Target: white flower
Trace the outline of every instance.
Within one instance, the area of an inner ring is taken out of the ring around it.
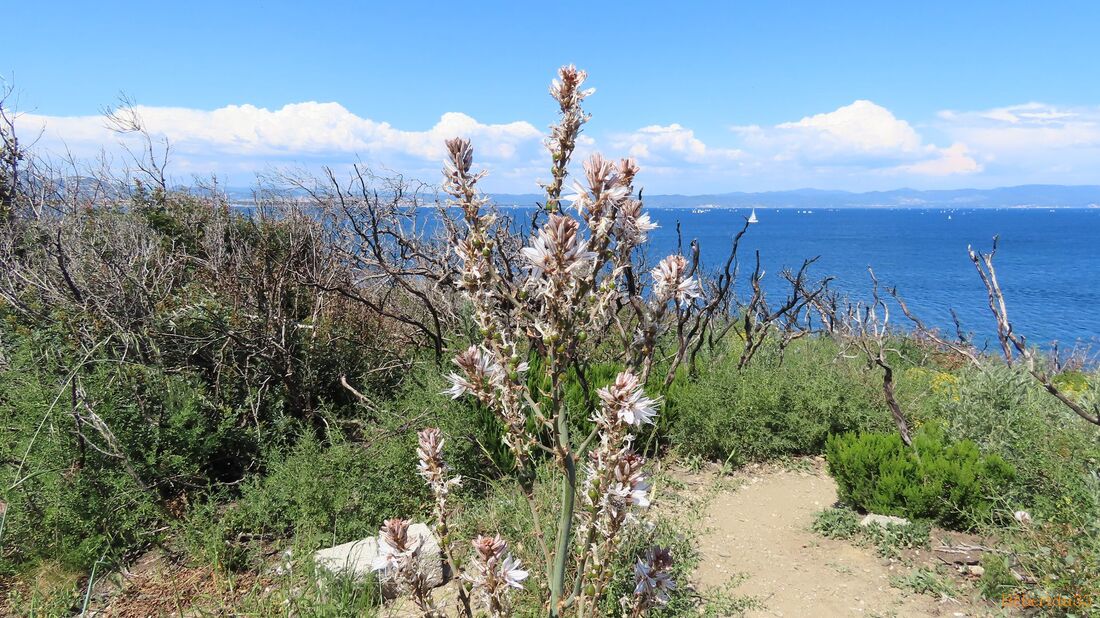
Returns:
[[[644,509],[650,506],[648,491],[650,484],[642,477],[632,484],[615,483],[609,490],[608,501],[613,504],[620,505],[624,507],[628,507],[632,506]]]
[[[464,378],[456,373],[452,372],[445,377],[451,382],[451,386],[446,389],[442,394],[450,395],[452,399],[457,399],[465,394],[475,394],[474,386]]]
[[[681,255],[670,255],[663,259],[652,271],[654,282],[654,292],[659,303],[663,303],[673,299],[682,306],[690,305],[691,300],[702,296],[700,285],[694,277],[685,277],[687,266],[687,260]]]
[[[501,579],[509,586],[514,588],[523,589],[522,583],[529,575],[528,571],[522,569],[521,561],[510,554],[509,553],[501,563]]]
[[[585,266],[596,257],[595,253],[588,250],[588,241],[580,239],[578,222],[570,217],[554,213],[550,215],[548,222],[541,228],[537,237],[533,239],[531,245],[520,251],[536,271],[549,276],[571,273]]]
[[[505,375],[499,363],[495,361],[492,354],[488,351],[473,345],[459,354],[452,360],[462,371],[463,375],[453,372],[449,373],[447,377],[452,385],[443,392],[455,399],[465,394],[471,394],[483,400],[488,399],[491,395],[490,389],[501,384]]]
[[[603,403],[604,412],[614,414],[620,421],[632,426],[639,426],[647,423],[652,424],[656,413],[657,400],[646,397],[637,377],[630,370],[618,374],[614,383],[596,391]],[[606,417],[604,422],[612,420]]]

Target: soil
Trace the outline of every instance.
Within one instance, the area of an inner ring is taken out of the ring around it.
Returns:
[[[701,592],[726,587],[732,594],[751,597],[758,603],[744,615],[765,617],[896,616],[975,616],[998,615],[994,608],[964,600],[944,599],[908,592],[891,586],[890,577],[906,574],[911,567],[878,557],[872,547],[859,547],[848,541],[827,539],[810,530],[815,514],[835,504],[837,497],[835,482],[825,474],[820,461],[811,461],[802,469],[754,468],[720,484],[702,512],[702,532],[698,545],[702,559],[693,582]],[[699,472],[674,475],[685,484],[685,492],[695,492],[706,486],[715,487],[715,473]]]

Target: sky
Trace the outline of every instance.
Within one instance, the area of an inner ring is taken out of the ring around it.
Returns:
[[[14,89],[6,104],[18,112],[18,131],[42,153],[89,159],[102,152],[122,166],[121,137],[107,129],[101,112],[124,95],[134,101],[148,130],[171,144],[170,173],[182,180],[214,173],[231,184],[248,185],[257,174],[290,167],[342,169],[355,162],[436,183],[446,138],[461,134],[474,140],[477,163],[490,172],[482,187],[493,192],[532,193],[550,172],[542,140],[557,111],[546,89],[558,66],[572,63],[587,71],[596,93],[585,103],[592,115],[577,155],[635,156],[642,169],[638,182],[650,193],[692,194],[813,188],[862,191],[901,188],[984,188],[1036,183],[1100,185],[1100,2],[843,2],[475,2],[285,2],[242,0],[231,2],[35,2],[0,0],[6,41],[0,54],[0,76]]]

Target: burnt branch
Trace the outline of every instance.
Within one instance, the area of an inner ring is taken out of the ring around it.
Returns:
[[[1034,350],[1027,345],[1026,338],[1015,331],[1007,313],[1007,307],[1003,291],[998,280],[993,260],[997,249],[998,237],[994,236],[991,251],[983,253],[968,246],[968,254],[986,289],[991,312],[996,321],[998,341],[1005,361],[1011,367],[1017,360],[1021,361],[1025,370],[1037,380],[1047,392],[1084,420],[1095,425],[1100,425],[1100,403],[1087,404],[1079,401],[1063,391],[1054,383],[1052,375],[1044,369]]]

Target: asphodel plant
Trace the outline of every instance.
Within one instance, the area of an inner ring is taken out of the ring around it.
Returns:
[[[642,556],[619,556],[620,535],[651,502],[645,459],[633,449],[636,432],[656,416],[660,401],[645,395],[641,370],[650,366],[653,347],[639,331],[637,345],[649,354],[624,354],[629,364],[611,383],[598,389],[599,404],[589,436],[571,436],[565,384],[570,367],[584,366],[593,350],[584,345],[589,333],[624,327],[617,317],[623,308],[642,304],[660,314],[666,305],[682,307],[697,301],[702,291],[682,255],[667,256],[649,274],[648,286],[639,283],[633,271],[635,251],[655,228],[633,186],[638,167],[631,158],[613,162],[595,153],[583,163],[583,174],[563,196],[572,156],[583,125],[590,119],[581,104],[594,90],[583,88],[586,73],[571,66],[561,68],[549,91],[561,109],[546,143],[553,163],[536,229],[517,257],[523,269],[502,268],[502,250],[493,234],[495,214],[487,209],[488,200],[476,186],[485,173],[474,170],[474,148],[466,138],[448,140],[443,185],[452,205],[461,210],[466,232],[454,241],[462,265],[459,286],[470,303],[481,340],[455,356],[449,396],[475,398],[498,415],[516,468],[511,472],[530,499],[533,491],[533,466],[549,464],[559,469],[561,478],[560,512],[554,544],[544,542],[547,606],[548,615],[597,615],[617,561],[635,561],[635,597],[625,600],[635,616],[666,602],[675,586],[668,573],[673,560],[668,551],[656,547]],[[458,612],[465,615],[484,610],[493,616],[509,614],[508,592],[524,585],[528,572],[508,553],[506,539],[480,536],[467,546],[453,538],[448,523],[447,496],[459,479],[447,477],[439,430],[429,429],[420,433],[420,470],[435,495],[436,529],[453,572],[461,574]],[[425,614],[441,614],[416,572],[414,549],[402,535],[407,522],[389,520],[380,536],[393,541],[394,550],[378,565],[401,578]],[[545,392],[532,392],[530,384],[549,384]],[[546,374],[532,381],[531,366]],[[530,354],[540,357],[538,363],[527,363]]]

